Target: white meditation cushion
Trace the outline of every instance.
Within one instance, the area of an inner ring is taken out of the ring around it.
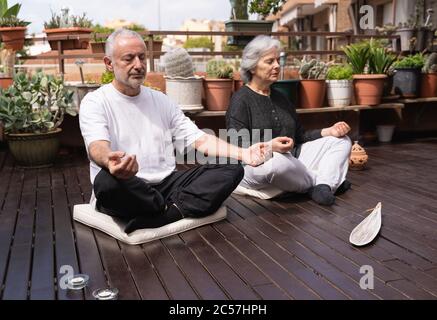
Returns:
[[[243,195],[247,195],[255,197],[262,199],[270,199],[275,197],[285,192],[273,186],[268,186],[258,190],[246,188],[239,185],[233,192],[234,194]]]
[[[95,228],[125,243],[133,245],[144,243],[170,236],[198,227],[208,224],[213,223],[226,218],[227,211],[225,206],[220,207],[214,214],[200,218],[185,218],[180,220],[158,228],[139,229],[128,234],[124,232],[126,223],[122,222],[118,219],[99,212],[94,209],[96,207],[91,204],[80,204],[74,206],[73,215],[73,219],[90,227]]]

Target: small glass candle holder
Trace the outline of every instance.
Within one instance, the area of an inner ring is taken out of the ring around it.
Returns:
[[[117,300],[118,296],[118,292],[119,292],[117,288],[102,288],[95,290],[93,293],[94,298],[97,300]]]

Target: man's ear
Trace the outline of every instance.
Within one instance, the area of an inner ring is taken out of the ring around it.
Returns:
[[[104,60],[104,63],[106,67],[107,72],[108,71],[113,72],[113,67],[111,58],[107,56],[105,56],[103,60]]]

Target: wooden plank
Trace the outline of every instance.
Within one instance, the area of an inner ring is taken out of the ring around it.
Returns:
[[[154,266],[150,263],[141,247],[142,246],[125,245],[127,244],[120,243],[121,248],[125,257],[134,281],[140,295],[141,299],[148,300],[168,300],[169,298],[158,276]]]
[[[15,229],[20,204],[21,194],[24,178],[23,170],[13,170],[2,210],[0,216],[0,280],[2,285],[0,287],[0,298],[3,294],[4,290],[4,283],[7,272],[11,245],[13,241],[13,236]]]
[[[73,226],[75,230],[77,251],[80,268],[80,272],[88,275],[90,279],[86,289],[84,292],[86,300],[94,300],[92,293],[95,289],[103,288],[108,286],[108,282],[106,278],[97,243],[92,229],[78,222],[74,222]],[[83,199],[82,195],[75,193],[68,193],[68,201],[73,211],[73,205],[83,203]]]
[[[55,287],[54,280],[55,276],[54,265],[55,265],[54,258],[53,224],[52,203],[50,187],[50,178],[49,173],[45,170],[38,170],[38,181],[35,220],[35,234],[32,269],[32,275],[30,293],[30,299],[35,300],[55,300]]]
[[[242,244],[249,242],[243,238],[234,238],[232,243],[238,243],[238,247],[247,256],[279,287],[292,297],[299,299],[317,299],[330,297],[345,298],[345,295],[338,291],[317,275],[304,264],[303,265],[300,258],[297,262],[292,252],[291,254],[279,246],[271,243],[271,239],[267,238],[262,231],[257,230],[249,219],[243,220],[237,217],[232,208],[229,212],[228,219],[237,230],[239,230],[253,242],[252,246],[258,250],[251,249],[243,251]],[[220,231],[227,236],[235,232],[231,226],[224,225],[220,227]]]
[[[390,286],[402,292],[411,299],[416,300],[427,300],[436,299],[436,297],[428,292],[416,286],[415,284],[408,280],[399,280],[388,283]]]
[[[250,300],[260,299],[248,284],[243,281],[236,273],[204,240],[196,231],[188,231],[180,235],[182,239],[191,250],[220,285],[231,299],[252,299]]]
[[[33,233],[35,210],[36,194],[35,194],[37,179],[35,170],[26,170],[24,173],[23,192],[20,203],[19,211],[18,215],[11,249],[7,275],[5,282],[5,289],[3,295],[3,300],[26,300],[28,297],[28,290],[29,286],[32,255]]]
[[[191,251],[187,244],[183,242],[179,236],[173,236],[162,240],[162,242],[170,253],[193,287],[203,300],[225,300],[229,299],[225,292],[216,281],[215,274],[211,275],[203,264],[199,261],[197,256]]]
[[[343,259],[339,256],[335,257],[339,260],[332,261],[332,258],[324,252],[317,249],[322,243],[314,243],[314,240],[300,232],[297,228],[292,228],[284,224],[280,225],[271,226],[262,219],[254,219],[250,229],[245,227],[247,223],[238,226],[248,235],[253,233],[253,229],[257,229],[268,237],[273,239],[289,252],[295,256],[307,266],[339,288],[350,297],[356,299],[376,299],[376,296],[365,290],[360,290],[357,279],[359,277],[359,267],[350,265]],[[288,236],[280,238],[281,233]],[[270,216],[268,218],[270,222],[273,217]]]
[[[138,300],[140,297],[127,265],[124,257],[116,240],[101,232],[96,230],[95,234],[99,248],[100,253],[108,279],[110,287],[116,287],[119,291],[119,300]]]
[[[72,268],[74,273],[80,273],[76,249],[72,223],[71,214],[66,195],[65,184],[61,168],[54,168],[50,169],[51,176],[53,208],[55,235],[55,252],[57,287],[57,299],[62,300],[80,300],[84,298],[82,290],[70,290],[61,288],[60,280],[65,274],[60,272],[63,266],[67,266]]]
[[[142,245],[142,247],[150,262],[154,267],[162,282],[170,299],[181,300],[189,300],[200,299],[191,286],[166,249],[160,241],[153,241],[153,242]]]

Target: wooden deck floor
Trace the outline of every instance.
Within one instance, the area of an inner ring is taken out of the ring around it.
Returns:
[[[3,150],[0,155],[0,299],[92,299],[93,289],[110,285],[119,289],[121,299],[437,299],[437,139],[419,142],[369,147],[370,163],[368,171],[351,171],[349,176],[354,188],[338,198],[336,205],[330,208],[321,207],[304,198],[266,201],[237,196],[227,199],[228,218],[223,221],[141,246],[128,246],[102,233],[72,221],[71,214],[74,205],[88,201],[90,194],[88,163],[84,154],[64,154],[56,166],[50,169],[26,170],[15,167],[10,155]],[[383,205],[383,227],[375,243],[364,248],[355,248],[348,243],[349,232],[366,216],[365,210],[375,206],[379,200]],[[64,274],[60,268],[66,265],[90,276],[89,286],[83,291],[62,290],[59,286],[59,280]],[[359,285],[361,277],[360,268],[367,265],[374,269],[374,290],[362,290]]]

